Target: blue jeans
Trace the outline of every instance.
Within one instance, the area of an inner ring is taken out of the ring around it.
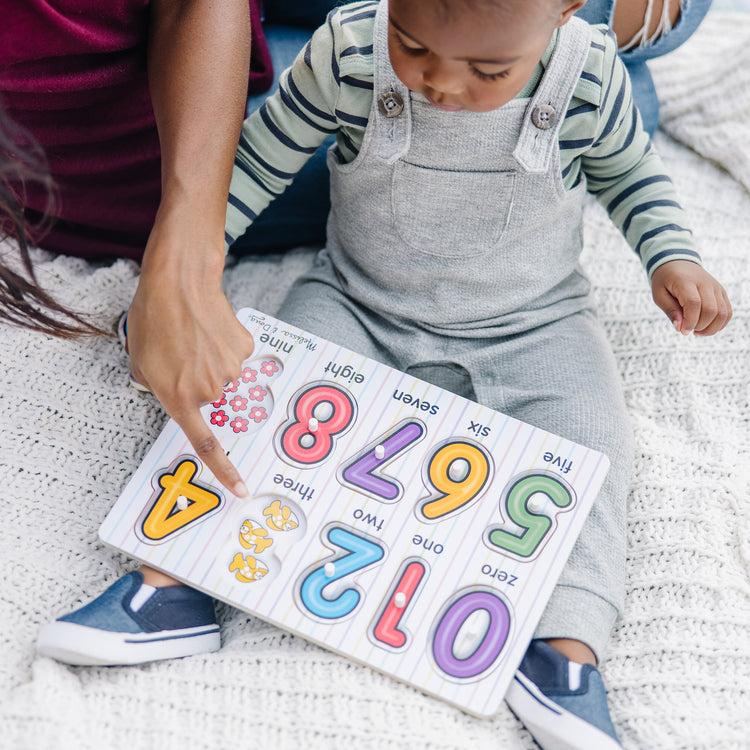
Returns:
[[[331,137],[319,148],[283,194],[273,201],[242,237],[238,238],[232,247],[233,254],[275,251],[303,245],[321,245],[325,243],[327,218],[330,207],[326,151],[333,141]],[[274,91],[280,73],[291,65],[298,53],[308,41],[312,31],[323,22],[328,11],[340,3],[333,0],[266,0],[264,29],[274,63]],[[632,78],[634,100],[640,110],[646,130],[653,135],[658,125],[659,104],[652,79],[646,64],[647,60],[663,55],[677,48],[692,35],[709,10],[712,0],[682,0],[682,14],[673,29],[648,47],[641,47],[622,53],[621,57]],[[611,25],[616,0],[589,0],[577,14],[589,23]],[[269,94],[249,98],[247,114],[259,108]]]
[[[629,73],[632,83],[634,100],[640,111],[645,128],[652,136],[657,129],[659,120],[659,104],[652,78],[646,64],[648,60],[671,52],[685,42],[695,31],[710,8],[712,0],[682,0],[682,8],[680,16],[674,28],[647,47],[640,47],[621,53],[621,58]],[[615,0],[589,0],[577,15],[592,24],[605,24],[611,27],[614,12]]]

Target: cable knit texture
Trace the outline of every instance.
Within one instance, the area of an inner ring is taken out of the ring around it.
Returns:
[[[128,360],[114,337],[69,343],[5,327],[0,332],[2,384],[0,391],[0,486],[2,490],[0,621],[0,749],[201,750],[239,746],[266,749],[532,750],[534,743],[505,707],[491,720],[478,720],[397,682],[223,605],[217,609],[223,628],[223,649],[204,656],[128,668],[69,668],[33,653],[39,625],[90,600],[134,564],[97,541],[97,528],[164,423],[165,416],[153,398],[128,388]],[[639,451],[629,508],[627,601],[602,665],[615,726],[627,750],[747,750],[750,746],[750,308],[750,130],[750,17],[715,13],[689,43],[653,68],[666,122],[656,141],[689,213],[706,265],[728,287],[736,318],[722,334],[706,340],[679,336],[651,301],[643,271],[597,204],[587,205],[585,265],[594,283],[601,314],[620,366]],[[126,308],[136,286],[138,268],[131,260],[102,266],[36,252],[40,278],[60,298],[110,324]],[[230,301],[275,313],[291,280],[310,264],[313,251],[302,248],[285,255],[249,259],[228,267],[225,279]]]

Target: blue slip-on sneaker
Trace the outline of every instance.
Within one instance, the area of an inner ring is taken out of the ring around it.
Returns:
[[[124,350],[126,349],[127,337],[127,317],[128,313],[127,311],[120,317],[117,328],[117,336]],[[135,389],[145,393],[150,393],[150,390],[136,380],[131,371],[129,374],[129,383]]]
[[[569,661],[564,655],[542,640],[533,640],[516,673],[506,696],[506,701],[513,712],[529,731],[539,746],[544,750],[618,750],[622,747],[618,740],[608,710],[606,692],[601,676],[595,667]]]
[[[157,588],[144,584],[142,572],[134,571],[119,579],[89,604],[42,627],[37,640],[37,653],[71,665],[130,665],[215,651],[220,648],[220,629],[216,619],[213,602],[209,596],[187,586],[177,585]]]

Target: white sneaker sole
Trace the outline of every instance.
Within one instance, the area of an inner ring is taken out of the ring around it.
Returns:
[[[526,727],[543,750],[622,750],[622,746],[606,733],[556,704],[544,695],[537,686],[520,672],[517,671],[506,695],[506,701],[513,712]]]
[[[219,625],[213,625],[148,633],[121,633],[105,631],[73,623],[56,621],[41,627],[37,642],[37,652],[41,655],[50,657],[69,665],[101,665],[106,666],[129,665],[182,657],[219,650],[221,644]]]

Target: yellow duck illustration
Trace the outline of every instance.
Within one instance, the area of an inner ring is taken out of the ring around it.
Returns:
[[[282,506],[280,500],[277,500],[263,510],[263,515],[268,517],[266,524],[272,529],[279,531],[290,531],[295,529],[299,526],[296,517],[288,506]]]
[[[255,527],[250,519],[246,519],[240,528],[239,535],[240,544],[246,549],[253,550],[258,554],[262,553],[264,550],[273,544],[273,539],[269,538],[267,530],[260,526]]]
[[[229,567],[229,571],[234,571],[236,579],[241,582],[253,582],[261,579],[268,573],[268,569],[260,562],[250,555],[243,557],[241,552],[236,553],[232,562]]]

